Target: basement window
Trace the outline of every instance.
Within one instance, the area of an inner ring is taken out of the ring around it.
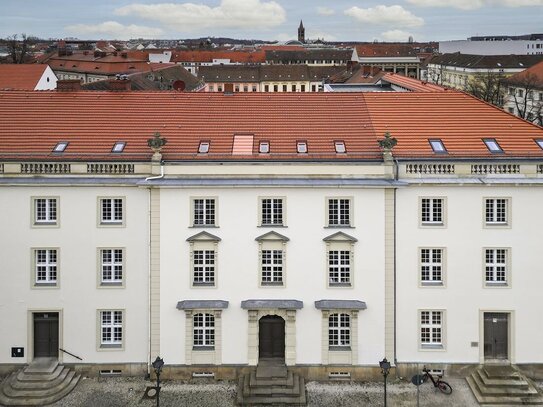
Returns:
[[[209,152],[210,142],[206,141],[201,141],[199,145],[198,152],[199,153],[204,154]]]
[[[335,141],[335,149],[336,153],[346,153],[346,149],[345,144],[343,141]]]
[[[483,139],[483,141],[488,149],[491,153],[503,153],[503,151],[495,139]]]
[[[306,141],[298,141],[297,144],[297,153],[306,153],[308,152],[307,143]]]
[[[543,149],[543,139],[537,139],[535,140],[534,140],[541,149]]]
[[[126,144],[125,142],[120,141],[115,143],[111,151],[114,153],[122,153],[124,149]]]
[[[430,139],[428,140],[431,146],[434,153],[447,153],[447,151],[441,139]]]
[[[58,143],[57,143],[53,150],[54,153],[60,153],[64,152],[67,147],[69,143],[66,141],[62,141]]]
[[[270,151],[270,146],[268,141],[261,141],[259,147],[259,153],[269,153]]]

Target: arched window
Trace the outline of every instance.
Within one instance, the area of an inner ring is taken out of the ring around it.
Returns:
[[[351,342],[350,327],[351,326],[350,315],[342,313],[340,314],[331,314],[329,317],[329,347],[338,346],[350,346]]]
[[[202,313],[198,313],[193,316],[193,347],[208,346],[214,346],[215,342],[215,318],[213,314]]]

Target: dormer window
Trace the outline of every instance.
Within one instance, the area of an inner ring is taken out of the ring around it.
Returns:
[[[69,143],[66,141],[62,141],[58,143],[57,143],[53,150],[54,153],[60,153],[64,152],[67,147]]]
[[[112,149],[112,152],[115,153],[122,153],[125,147],[126,143],[121,141],[119,141],[115,143]]]
[[[206,141],[201,141],[199,145],[198,152],[199,153],[204,154],[209,152],[210,142]]]
[[[447,153],[447,151],[441,139],[430,139],[428,140],[431,146],[434,153]]]
[[[543,149],[543,139],[537,139],[535,140],[534,140],[541,149]]]
[[[297,153],[306,153],[308,152],[307,143],[306,141],[298,141],[297,144]]]
[[[345,144],[343,141],[336,141],[334,142],[335,148],[336,153],[346,153],[346,149]]]
[[[268,141],[261,141],[259,145],[259,153],[269,153],[270,151],[270,146]]]
[[[503,153],[503,151],[495,139],[483,139],[483,141],[488,149],[491,153]]]

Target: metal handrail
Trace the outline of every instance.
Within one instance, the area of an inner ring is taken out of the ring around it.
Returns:
[[[61,348],[59,348],[59,350],[65,353],[70,355],[75,358],[80,360],[84,360],[83,359],[77,356],[72,353],[65,350]]]

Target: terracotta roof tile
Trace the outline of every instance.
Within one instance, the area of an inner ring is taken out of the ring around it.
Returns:
[[[543,89],[543,61],[542,61],[521,72],[515,74],[505,80],[508,84],[515,84],[524,85],[529,84],[533,88],[539,89]]]
[[[42,76],[47,68],[47,65],[37,64],[0,64],[0,89],[5,89],[34,90],[39,80]]]
[[[225,50],[209,51],[205,50],[203,51],[197,50],[199,51],[173,51],[171,61],[176,63],[185,62],[204,62],[211,63],[215,59],[228,59],[234,63],[252,63],[256,64],[265,62],[265,53],[262,51],[223,51]]]
[[[417,79],[411,78],[400,74],[394,73],[385,73],[381,79],[385,81],[402,87],[414,92],[441,92],[446,91],[446,88],[439,85],[421,81]]]
[[[360,44],[355,46],[357,53],[358,57],[414,57],[417,55],[415,51],[412,46],[403,44]]]

